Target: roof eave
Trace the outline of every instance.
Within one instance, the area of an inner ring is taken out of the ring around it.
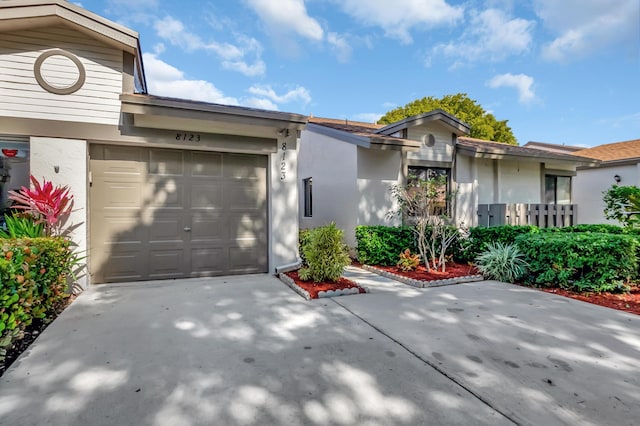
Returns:
[[[412,127],[439,120],[448,127],[449,127],[460,136],[461,135],[468,135],[470,132],[470,126],[442,110],[436,110],[409,117],[389,125],[377,130],[375,133],[389,135],[409,127]]]
[[[586,167],[592,167],[599,164],[599,160],[594,160],[575,158],[567,158],[566,156],[546,155],[542,155],[529,153],[511,152],[503,149],[486,147],[486,148],[471,147],[458,144],[456,146],[457,151],[464,155],[470,156],[476,158],[500,159],[517,158],[524,158],[544,162],[545,160],[557,162],[563,162],[569,164],[573,164]]]

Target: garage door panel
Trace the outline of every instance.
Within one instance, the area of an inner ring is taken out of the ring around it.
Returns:
[[[191,197],[191,208],[198,209],[196,208],[207,209],[220,209],[224,208],[224,188],[222,180],[203,184],[201,183],[193,184],[190,191]]]
[[[191,220],[191,241],[193,243],[206,241],[215,242],[226,241],[229,234],[229,230],[228,221],[226,217],[219,213],[211,212],[212,213],[195,212]]]
[[[266,268],[267,260],[266,253],[258,247],[248,246],[250,247],[229,247],[229,272],[242,272],[246,273],[261,272]]]
[[[266,174],[266,157],[261,156],[238,154],[227,154],[224,159],[224,176],[229,178],[256,179],[260,178]]]
[[[149,174],[168,176],[184,176],[184,152],[176,150],[164,150],[152,149],[149,153]]]
[[[191,250],[191,266],[192,276],[211,276],[224,274],[229,269],[226,260],[225,248],[213,248],[209,247],[207,248],[195,248]]]
[[[184,151],[178,150],[92,145],[90,149],[93,180],[91,188],[91,272],[95,283],[260,272],[267,272],[267,216],[266,177],[267,157],[255,155]]]
[[[195,153],[192,157],[192,176],[199,178],[215,178],[222,177],[222,172],[223,168],[222,164],[223,158],[222,154],[216,153]]]
[[[253,182],[237,181],[232,181],[227,183],[225,190],[225,198],[227,207],[232,210],[261,210],[265,208],[266,199],[263,189],[257,184]]]
[[[149,278],[157,279],[170,278],[177,278],[185,276],[184,267],[184,252],[181,246],[180,248],[166,249],[150,248],[148,253],[149,257]]]

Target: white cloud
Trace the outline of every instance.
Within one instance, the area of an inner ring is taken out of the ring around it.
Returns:
[[[127,26],[134,26],[137,24],[148,24],[155,19],[154,14],[158,7],[158,0],[138,0],[134,1],[128,0],[108,0],[106,4],[106,12],[117,16],[119,22]]]
[[[381,113],[360,113],[352,116],[351,120],[371,123],[375,123],[385,114]]]
[[[264,62],[261,58],[262,52],[262,46],[256,39],[240,35],[235,35],[238,45],[225,42],[210,41],[206,42],[199,36],[188,31],[182,22],[170,16],[164,18],[155,22],[154,27],[158,36],[173,45],[190,52],[201,50],[212,52],[222,60],[221,65],[225,69],[236,71],[248,76],[256,76],[263,75],[266,70],[266,66]],[[247,55],[253,57],[253,62],[249,63],[246,59]]]
[[[269,110],[275,110],[275,111],[279,110],[278,106],[270,100],[262,98],[246,98],[248,99],[243,99],[242,104],[248,107]]]
[[[515,74],[507,73],[505,74],[501,74],[494,77],[487,83],[489,87],[494,88],[509,87],[514,88],[518,91],[519,101],[521,103],[529,103],[535,99],[535,94],[532,88],[534,81],[533,77],[523,74]]]
[[[324,32],[318,21],[308,15],[305,5],[304,0],[247,0],[249,5],[267,26],[269,30],[279,33],[285,33],[292,32],[309,39],[318,41],[322,40],[324,36]]]
[[[532,34],[535,22],[519,18],[512,18],[502,11],[497,9],[488,9],[481,12],[472,11],[470,21],[460,38],[456,41],[438,45],[433,49],[434,55],[442,54],[448,57],[456,59],[461,62],[474,62],[482,60],[495,61],[500,61],[511,55],[521,54],[529,50],[532,42]]]
[[[347,62],[350,58],[353,50],[346,37],[346,36],[333,32],[329,32],[327,35],[327,42],[331,47],[339,62]]]
[[[444,0],[394,0],[392,5],[388,0],[336,0],[337,5],[346,13],[365,24],[382,28],[387,36],[398,39],[404,43],[412,43],[410,32],[414,29],[421,29],[438,25],[454,23],[462,18],[464,10],[462,6],[451,6]]]
[[[575,57],[587,55],[598,50],[616,43],[627,44],[633,48],[636,55],[640,46],[640,7],[637,0],[534,0],[535,12],[542,20],[546,26],[558,35],[543,47],[543,57],[549,60],[562,61]]]
[[[209,102],[231,105],[238,105],[239,103],[236,98],[226,96],[210,82],[203,80],[194,80],[186,78],[182,71],[167,63],[159,59],[155,54],[149,53],[145,53],[143,57],[149,92],[156,95]]]
[[[311,96],[308,90],[302,86],[298,86],[279,96],[270,85],[254,85],[249,88],[248,92],[256,96],[268,99],[278,104],[284,104],[297,101],[305,105],[311,102]]]

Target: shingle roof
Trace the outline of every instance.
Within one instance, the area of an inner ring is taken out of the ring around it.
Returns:
[[[382,128],[385,125],[355,121],[344,119],[337,119],[318,117],[309,117],[309,122],[314,123],[341,130],[353,132],[375,133],[375,130]]]
[[[365,144],[371,143],[380,145],[395,146],[403,146],[414,149],[419,149],[420,145],[420,141],[417,141],[379,134],[376,131],[384,126],[371,123],[316,117],[310,117],[309,122],[308,129],[313,129],[313,125],[322,126],[314,128],[319,130],[323,127],[327,129],[332,129],[330,136],[337,137],[347,141],[353,140],[357,143],[365,142]],[[346,136],[354,135],[350,138]],[[359,138],[360,142],[354,138]]]
[[[577,151],[573,155],[584,157],[597,159],[603,161],[611,161],[638,158],[640,159],[640,139],[626,141],[606,144]]]
[[[509,155],[523,157],[531,157],[535,158],[559,160],[575,162],[584,162],[591,163],[595,161],[585,158],[580,158],[570,154],[566,153],[553,152],[536,148],[532,148],[485,140],[467,137],[458,137],[457,142],[458,148],[478,154]]]

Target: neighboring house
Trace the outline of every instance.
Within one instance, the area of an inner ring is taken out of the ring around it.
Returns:
[[[603,192],[615,185],[634,186],[640,186],[640,139],[607,144],[576,151],[573,155],[595,159],[600,161],[597,167],[591,168],[579,168],[574,185],[574,196],[577,203],[590,206],[590,209],[582,209],[579,218],[579,223],[607,223],[620,224],[614,221],[607,220],[604,216]]]
[[[389,190],[393,185],[405,183],[412,176],[446,176],[449,187],[456,195],[453,205],[449,207],[454,223],[474,226],[479,223],[479,205],[486,209],[497,207],[505,214],[506,204],[540,204],[556,206],[573,204],[571,183],[578,166],[593,166],[597,161],[573,156],[567,153],[546,151],[469,138],[469,126],[455,117],[439,109],[405,119],[387,126],[331,119],[311,118],[300,139],[299,167],[300,189],[300,227],[305,228],[319,226],[334,220],[345,232],[347,244],[355,245],[354,227],[358,225],[386,224],[397,225],[400,219],[387,220],[387,213],[397,208]]]
[[[300,115],[160,97],[147,94],[138,33],[62,0],[0,0],[0,150],[3,154],[0,171],[1,207],[7,207],[6,191],[29,185],[28,174],[70,187],[76,201],[71,221],[76,226],[72,236],[87,259],[88,273],[79,284],[248,273],[266,273],[297,260],[298,208],[297,139],[308,118]]]

